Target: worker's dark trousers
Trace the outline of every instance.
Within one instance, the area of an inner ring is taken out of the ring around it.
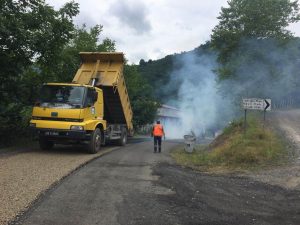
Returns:
[[[154,152],[157,152],[157,148],[158,146],[158,151],[161,152],[161,147],[162,137],[160,136],[154,136]]]

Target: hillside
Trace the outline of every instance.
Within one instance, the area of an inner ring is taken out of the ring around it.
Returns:
[[[172,81],[172,85],[169,85],[170,81],[172,77],[172,73],[177,70],[180,70],[183,66],[183,62],[182,58],[189,55],[200,56],[203,54],[210,52],[209,47],[209,43],[203,44],[191,51],[184,52],[177,54],[169,55],[161,59],[144,61],[143,59],[139,61],[138,69],[139,73],[145,78],[152,87],[154,91],[155,98],[162,101],[163,104],[171,100],[177,99],[179,83]]]

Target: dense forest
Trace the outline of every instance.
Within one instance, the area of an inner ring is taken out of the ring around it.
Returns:
[[[289,24],[298,22],[300,18],[298,1],[284,0],[230,0],[227,7],[223,7],[218,18],[218,23],[212,31],[210,40],[191,51],[170,55],[158,60],[146,60],[141,59],[138,65],[125,65],[124,71],[129,94],[134,113],[134,127],[153,122],[157,108],[161,103],[174,105],[182,109],[189,109],[194,116],[213,115],[216,111],[227,112],[223,105],[229,105],[232,109],[232,104],[238,108],[241,97],[254,97],[271,98],[279,103],[283,99],[290,99],[294,102],[298,101],[300,80],[299,68],[300,64],[300,39],[294,36],[288,29]],[[84,25],[80,26],[75,26],[73,20],[80,10],[78,3],[70,2],[57,10],[47,4],[42,0],[29,0],[15,1],[5,0],[0,3],[0,108],[0,142],[3,143],[26,134],[33,104],[39,93],[39,89],[44,82],[70,82],[80,63],[78,52],[83,51],[117,51],[114,40],[102,37],[103,26],[99,25],[89,28]],[[215,116],[210,119],[217,121],[221,119]],[[228,112],[229,119],[233,112]],[[204,108],[208,104],[212,108]],[[194,110],[201,107],[202,111]]]

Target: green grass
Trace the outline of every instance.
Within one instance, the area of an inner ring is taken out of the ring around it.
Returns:
[[[172,153],[172,155],[178,163],[182,165],[200,169],[220,169],[224,168],[231,169],[252,169],[276,164],[284,159],[286,154],[285,145],[282,139],[275,134],[270,128],[263,128],[262,123],[256,116],[249,116],[247,123],[247,132],[244,133],[242,120],[232,122],[229,126],[224,129],[223,134],[214,140],[210,145],[206,146],[201,145],[196,147],[196,150],[192,153],[186,153],[182,147],[175,149]]]

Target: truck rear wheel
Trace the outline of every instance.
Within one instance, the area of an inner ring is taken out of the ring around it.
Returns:
[[[53,149],[54,143],[53,141],[50,141],[46,138],[41,136],[40,138],[39,136],[39,143],[40,149],[45,150],[50,150],[52,147]]]
[[[91,139],[88,147],[88,151],[90,154],[94,154],[98,152],[100,150],[102,142],[101,144],[101,130],[98,128],[96,128],[93,132],[91,136]]]
[[[118,141],[118,145],[123,146],[125,146],[127,143],[127,130],[126,129],[122,129],[122,132],[121,137]]]

